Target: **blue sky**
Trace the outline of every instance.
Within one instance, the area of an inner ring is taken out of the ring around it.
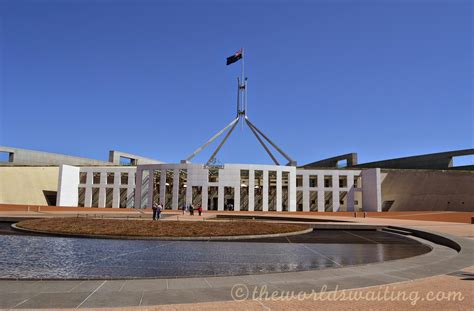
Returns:
[[[113,149],[178,163],[235,116],[236,78],[240,71],[240,64],[225,66],[225,59],[241,47],[246,49],[246,71],[249,78],[249,118],[300,164],[349,152],[358,152],[360,162],[457,149],[473,148],[473,1],[467,1],[212,1],[100,1],[70,0],[42,1],[0,0],[0,145],[48,151],[106,160],[109,150]],[[222,163],[272,163],[247,127],[238,127],[217,157]],[[194,162],[205,162],[212,152],[212,148],[196,158]]]

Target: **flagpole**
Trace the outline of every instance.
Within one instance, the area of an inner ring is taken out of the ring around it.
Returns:
[[[244,48],[242,48],[242,70],[241,75],[242,73],[241,82],[243,83],[243,87],[242,106],[242,110],[246,116],[246,109],[245,105],[246,101],[246,90],[245,71],[245,57]]]
[[[242,48],[242,59],[241,74],[241,81],[243,82],[245,78],[244,65],[245,59],[244,48]]]

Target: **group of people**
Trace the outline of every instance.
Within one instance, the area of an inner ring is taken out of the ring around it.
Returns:
[[[190,216],[192,216],[194,215],[194,211],[197,211],[199,216],[201,216],[203,210],[201,206],[195,207],[191,204],[187,205],[188,204],[183,204],[182,209],[182,211],[183,215],[188,212],[189,212]]]
[[[189,212],[190,215],[193,216],[195,211],[197,211],[199,216],[201,216],[203,210],[201,206],[195,207],[191,204],[187,205],[183,204],[182,209],[183,216],[184,214]],[[152,207],[153,215],[153,220],[159,220],[162,212],[163,211],[163,207],[161,204],[157,203],[153,203]]]

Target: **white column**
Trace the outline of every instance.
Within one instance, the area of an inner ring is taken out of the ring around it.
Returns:
[[[102,171],[101,173],[100,171],[100,181],[99,196],[98,207],[100,208],[104,208],[106,204],[106,191],[107,177],[107,173],[106,171]]]
[[[318,199],[317,206],[318,208],[318,212],[325,212],[325,200],[324,181],[324,171],[319,171],[315,174],[317,174],[317,179]]]
[[[255,189],[255,171],[253,170],[249,170],[249,180],[248,199],[248,210],[250,211],[254,211],[254,201],[255,195],[254,197]]]
[[[222,186],[218,186],[218,211],[223,211],[224,209],[224,187]]]
[[[128,171],[128,186],[134,186],[136,185],[136,181],[138,177],[137,178],[136,171],[135,172],[131,171]],[[138,166],[137,169],[138,171]]]
[[[57,202],[54,203],[58,206],[69,206],[76,207],[78,204],[78,190],[79,182],[80,168],[78,167],[67,165],[61,165],[59,168],[58,189],[57,194]]]
[[[174,169],[173,174],[173,180],[172,199],[172,209],[174,210],[178,210],[179,196],[179,191],[180,187],[179,180],[179,176],[180,170],[178,169]]]
[[[297,211],[296,210],[296,169],[293,169],[288,175],[288,211],[293,212]]]
[[[203,185],[202,188],[202,202],[201,206],[203,210],[208,210],[208,196],[209,192],[208,187],[207,185]]]
[[[150,168],[149,173],[148,192],[148,198],[147,207],[150,208],[153,206],[153,198],[154,186],[153,188],[154,180],[154,170]]]
[[[117,172],[114,172],[113,194],[112,204],[112,208],[119,208],[120,202],[120,194],[121,172],[119,171],[115,171]]]
[[[374,168],[370,169],[362,170],[361,176],[362,180],[362,193],[363,211],[380,212],[382,209],[381,185],[380,168]]]
[[[318,201],[317,204],[318,212],[325,212],[325,191],[323,190],[318,190],[318,198],[317,196]]]
[[[105,207],[106,195],[106,188],[102,187],[100,187],[99,190],[99,195],[98,206],[99,208],[103,208]]]
[[[347,202],[346,207],[347,205],[347,211],[351,211],[351,212],[355,210],[354,199],[355,198],[354,193],[354,175],[352,174],[348,174],[347,177]]]
[[[189,180],[189,176],[188,178],[186,192],[186,205],[189,206],[192,202],[192,186]]]
[[[333,202],[332,211],[335,212],[339,211],[340,206],[339,197],[340,199],[339,192],[339,175],[336,173],[332,173],[332,200]]]
[[[277,212],[281,212],[282,210],[282,174],[281,170],[277,170],[276,173],[276,210]]]
[[[234,187],[234,211],[240,211],[240,178],[239,180],[238,187]]]
[[[268,200],[269,196],[268,194],[269,188],[268,183],[269,185],[269,174],[267,170],[264,170],[263,173],[263,183],[262,196],[263,202],[262,207],[262,211],[268,211]]]
[[[92,203],[92,195],[93,177],[93,172],[91,171],[87,171],[86,180],[85,193],[84,206],[87,207],[91,207]]]
[[[303,181],[303,185],[302,189],[303,195],[303,211],[305,212],[309,212],[310,210],[310,203],[309,176],[308,174],[304,174],[302,175]]]

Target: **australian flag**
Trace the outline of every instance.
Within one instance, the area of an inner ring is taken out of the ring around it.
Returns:
[[[242,49],[241,49],[238,51],[233,55],[227,58],[226,66],[236,62],[242,58]]]

